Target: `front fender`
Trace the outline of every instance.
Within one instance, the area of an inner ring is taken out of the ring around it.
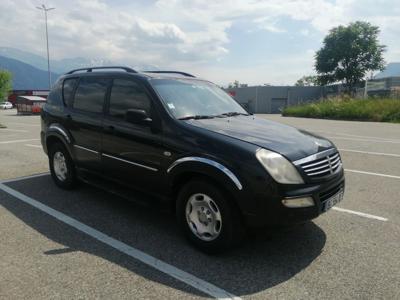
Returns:
[[[244,185],[240,178],[229,168],[222,164],[214,160],[202,157],[189,156],[191,157],[185,157],[177,160],[170,165],[167,170],[167,175],[169,187],[172,192],[177,187],[177,183],[188,180],[187,176],[200,175],[209,178],[214,182],[223,187],[232,196],[235,203],[243,209],[243,201],[240,200],[246,198],[245,196]]]

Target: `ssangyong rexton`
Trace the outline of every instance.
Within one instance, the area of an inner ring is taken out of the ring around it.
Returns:
[[[55,184],[64,189],[71,189],[79,179],[93,178],[104,181],[103,187],[107,188],[107,182],[125,189],[132,188],[131,195],[138,189],[156,196],[173,205],[179,223],[188,239],[203,251],[213,252],[224,250],[232,246],[242,238],[246,228],[274,225],[300,223],[314,218],[326,211],[342,199],[344,188],[344,174],[340,156],[334,145],[328,140],[305,131],[260,118],[248,113],[230,96],[214,84],[182,72],[157,71],[141,72],[125,67],[101,67],[74,70],[61,77],[53,87],[42,113],[41,139],[44,150],[48,155],[51,174]]]

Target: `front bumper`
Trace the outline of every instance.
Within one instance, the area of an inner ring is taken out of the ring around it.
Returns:
[[[278,195],[271,197],[261,194],[255,195],[257,206],[257,213],[244,215],[246,223],[249,227],[262,227],[274,225],[287,225],[299,223],[313,219],[317,217],[324,212],[324,206],[326,201],[345,187],[344,171],[342,169],[338,174],[329,180],[324,182],[298,186],[294,185],[281,186]],[[308,196],[313,198],[315,206],[300,208],[288,208],[282,204],[282,199],[289,198],[306,197]]]

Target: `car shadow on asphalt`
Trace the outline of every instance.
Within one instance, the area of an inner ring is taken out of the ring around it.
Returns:
[[[310,265],[321,253],[326,241],[326,236],[323,230],[312,222],[290,229],[282,229],[258,233],[247,238],[241,246],[229,252],[215,256],[206,255],[191,247],[180,234],[173,216],[159,209],[140,206],[100,190],[84,185],[73,191],[60,190],[54,185],[49,175],[7,183],[10,187],[38,201],[112,237],[228,291],[238,296],[251,295],[265,290],[288,280]],[[199,296],[205,296],[200,292],[147,266],[120,252],[58,221],[52,217],[1,191],[0,204],[26,224],[46,237],[65,246],[46,250],[43,255],[62,255],[75,251],[83,251],[102,258],[150,280]]]

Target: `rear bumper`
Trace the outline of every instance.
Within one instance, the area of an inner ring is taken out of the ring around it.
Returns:
[[[277,225],[287,225],[299,223],[314,219],[324,212],[324,205],[327,200],[345,187],[345,181],[343,169],[338,175],[326,182],[298,187],[293,186],[284,188],[279,194],[281,195],[270,198],[265,195],[256,195],[255,200],[257,203],[257,214],[244,214],[245,221],[248,227],[263,227]],[[283,205],[282,200],[286,198],[305,197],[307,196],[312,197],[314,201],[314,206],[303,208],[289,208]]]

